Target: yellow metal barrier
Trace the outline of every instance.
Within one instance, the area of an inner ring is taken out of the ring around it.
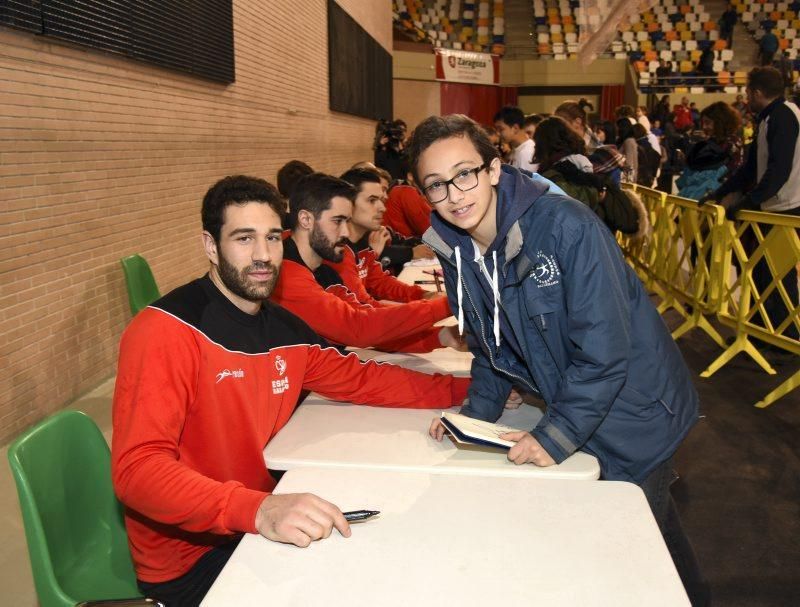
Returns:
[[[657,310],[661,313],[672,307],[686,319],[671,335],[676,339],[695,327],[702,329],[722,348],[726,347],[724,340],[706,317],[718,311],[721,298],[722,265],[723,249],[713,244],[720,238],[725,221],[723,208],[713,205],[699,206],[695,201],[668,195],[653,189],[635,185],[635,190],[648,210],[653,231],[649,244],[639,248],[628,246],[624,236],[619,237],[621,247],[649,291],[657,294],[662,300]]]
[[[655,227],[662,212],[664,194],[655,190],[632,184],[622,184],[623,188],[632,191],[638,195],[645,206],[653,233],[648,240],[636,240],[625,234],[617,233],[617,239],[628,261],[642,281],[648,291],[663,296],[663,291],[658,283],[654,268],[657,258],[657,248],[654,241],[655,233]]]
[[[720,246],[725,246],[725,255],[722,264],[722,277],[727,278],[732,260],[738,269],[737,278],[729,284],[727,280],[722,281],[722,295],[718,315],[720,322],[736,330],[736,339],[700,376],[709,377],[741,352],[745,352],[770,374],[776,374],[774,370],[750,340],[754,338],[800,357],[800,304],[790,298],[787,287],[793,281],[796,294],[797,268],[800,263],[800,217],[751,211],[743,211],[738,214],[736,223],[726,222],[724,238],[720,237]],[[800,370],[755,405],[764,408],[800,385]]]
[[[712,204],[699,206],[695,201],[665,194],[642,186],[628,186],[638,194],[647,208],[653,229],[652,239],[644,245],[632,242],[623,235],[618,235],[618,240],[628,259],[650,291],[660,296],[659,313],[672,307],[686,319],[672,334],[675,339],[697,326],[725,350],[700,376],[709,377],[741,352],[748,353],[768,374],[776,373],[754,344],[753,338],[800,357],[800,305],[796,298],[797,275],[800,270],[800,217],[749,211],[739,212],[736,223],[726,221],[723,208]],[[800,386],[800,370],[757,403],[756,407],[765,407]],[[735,340],[729,347],[706,317],[715,314],[720,322],[736,331]],[[729,280],[732,265],[738,269],[736,280]]]
[[[673,338],[677,339],[691,329],[698,327],[706,332],[720,347],[725,348],[726,344],[721,336],[705,317],[718,311],[721,298],[722,272],[724,248],[718,245],[725,220],[724,209],[716,205],[699,206],[696,201],[674,196],[665,196],[661,220],[657,226],[658,260],[656,272],[665,294],[658,309],[662,313],[672,307],[685,318],[685,322],[672,333]]]

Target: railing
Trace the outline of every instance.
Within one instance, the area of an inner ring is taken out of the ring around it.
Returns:
[[[751,211],[740,212],[735,223],[726,220],[723,208],[713,204],[699,205],[695,202],[639,186],[626,186],[636,191],[647,208],[654,229],[650,243],[633,245],[626,237],[620,235],[619,240],[627,258],[649,290],[661,298],[659,313],[674,308],[685,320],[672,334],[675,339],[698,327],[724,350],[720,355],[700,376],[709,377],[740,353],[746,353],[769,374],[776,373],[758,349],[767,345],[800,357],[800,307],[797,300],[797,274],[800,267],[800,217]],[[765,407],[800,386],[800,370],[757,403],[756,407]],[[729,346],[708,319],[715,315],[720,323],[735,330],[735,339]]]

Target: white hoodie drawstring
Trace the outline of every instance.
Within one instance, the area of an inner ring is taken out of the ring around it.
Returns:
[[[500,298],[497,262],[497,253],[496,249],[493,253],[493,263],[492,286],[494,305],[494,334],[497,348],[500,346],[500,335],[499,312],[499,302]]]
[[[462,281],[462,264],[459,246],[455,246],[455,253],[457,269],[457,292],[458,314],[457,316],[458,320],[458,327],[459,335],[462,336],[464,331],[464,319],[462,303],[463,298]]]

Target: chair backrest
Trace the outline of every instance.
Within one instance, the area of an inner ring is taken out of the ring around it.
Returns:
[[[129,551],[121,506],[114,495],[111,480],[109,447],[99,429],[87,415],[75,411],[63,411],[46,419],[19,437],[9,448],[8,457],[17,486],[34,580],[41,607],[72,606],[83,600],[140,597]]]
[[[131,310],[134,315],[154,301],[160,298],[160,293],[148,263],[144,258],[137,254],[135,254],[121,259],[126,281]]]

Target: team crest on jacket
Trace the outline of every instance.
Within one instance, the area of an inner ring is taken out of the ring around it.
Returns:
[[[536,253],[533,268],[529,275],[536,282],[539,287],[553,286],[559,284],[560,271],[554,255],[548,255],[540,250]]]
[[[272,380],[271,382],[273,394],[281,394],[289,389],[289,377],[283,377],[287,368],[287,363],[279,354],[275,360],[275,368],[281,378]]]
[[[286,361],[279,355],[275,358],[275,367],[281,377],[284,375],[286,371],[287,365]]]

